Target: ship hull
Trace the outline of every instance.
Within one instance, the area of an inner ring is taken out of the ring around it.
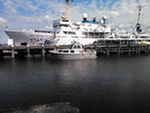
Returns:
[[[13,39],[14,44],[17,46],[24,44],[29,45],[33,45],[37,44],[44,43],[45,40],[47,39],[51,39],[52,37],[53,36],[49,33],[38,33],[32,32],[34,33],[19,31],[6,31],[4,32],[8,35],[10,39]]]
[[[49,54],[50,54],[50,58],[55,59],[64,60],[68,60],[81,59],[93,59],[97,58],[96,54],[92,53],[93,54],[86,53],[82,54],[78,53],[61,53],[53,51],[50,51]]]

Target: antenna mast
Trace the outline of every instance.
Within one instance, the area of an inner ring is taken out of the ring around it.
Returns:
[[[67,4],[65,15],[66,16],[61,16],[62,19],[68,20],[68,14],[70,2],[70,0],[66,0]],[[73,3],[73,0],[72,1]]]

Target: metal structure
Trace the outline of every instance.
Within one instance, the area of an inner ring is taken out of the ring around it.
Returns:
[[[136,27],[136,31],[139,33],[142,32],[140,24],[141,11],[141,9],[146,5],[141,6],[140,4],[139,6],[136,6],[139,8],[138,19]]]
[[[62,19],[68,20],[68,12],[69,10],[70,0],[66,0],[67,4],[65,15],[66,16],[61,16]],[[73,1],[74,0],[71,1],[72,3]]]

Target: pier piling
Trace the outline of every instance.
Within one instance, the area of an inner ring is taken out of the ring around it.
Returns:
[[[118,45],[118,55],[120,55],[120,45]]]
[[[138,45],[138,53],[140,56],[140,52],[141,50],[140,45]]]
[[[147,46],[147,52],[149,55],[149,43]]]
[[[12,44],[11,48],[12,56],[11,54],[12,58],[16,57],[14,55],[14,46]]]
[[[45,52],[44,48],[45,48],[43,44],[42,45],[42,55],[43,59],[45,56]]]
[[[128,47],[128,54],[130,55],[131,48],[129,44]]]
[[[3,58],[3,50],[0,50],[0,58]]]
[[[30,49],[28,44],[27,46],[27,55],[29,59],[30,57]]]
[[[107,55],[109,55],[109,46],[107,44]]]

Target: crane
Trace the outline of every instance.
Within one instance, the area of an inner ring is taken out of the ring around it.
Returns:
[[[140,4],[139,6],[136,6],[139,8],[138,19],[136,27],[136,30],[139,34],[142,30],[141,29],[140,23],[141,11],[141,9],[146,5],[141,6]]]
[[[70,0],[66,0],[67,4],[65,15],[66,16],[61,16],[62,19],[68,20],[68,12],[69,10]],[[72,3],[73,1],[74,0],[71,1]]]

